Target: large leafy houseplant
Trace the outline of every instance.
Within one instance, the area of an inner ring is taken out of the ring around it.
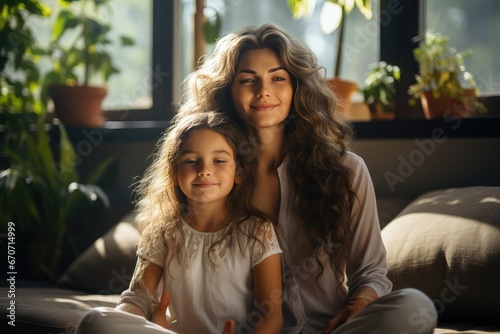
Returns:
[[[109,205],[107,196],[101,188],[95,184],[112,161],[112,157],[100,164],[84,182],[80,181],[77,166],[77,157],[63,125],[59,123],[58,127],[60,136],[58,148],[53,152],[53,146],[45,128],[45,115],[27,114],[23,115],[12,115],[3,127],[4,135],[2,149],[8,155],[9,167],[0,171],[0,201],[4,207],[0,212],[1,229],[6,232],[10,221],[16,228],[16,247],[18,267],[26,266],[18,273],[28,278],[52,280],[58,277],[64,268],[64,257],[75,251],[73,234],[76,223],[85,221],[85,215],[92,206],[98,205],[106,207]]]
[[[103,18],[106,14],[111,15],[110,0],[58,0],[60,10],[53,27],[51,41],[46,51],[53,64],[52,70],[47,73],[44,79],[44,86],[48,88],[47,93],[43,93],[43,100],[47,101],[47,94],[51,96],[54,101],[56,112],[63,121],[71,125],[97,127],[101,125],[103,120],[101,116],[101,103],[107,93],[106,83],[112,75],[119,73],[119,69],[115,65],[108,48],[112,43],[112,29],[110,23]],[[123,35],[119,37],[121,47],[134,45],[133,39]],[[80,96],[84,99],[70,105],[71,101]],[[74,108],[68,115],[61,112]],[[85,102],[93,102],[86,106]],[[91,115],[87,119],[85,115]]]
[[[429,31],[414,39],[421,42],[419,46],[413,50],[414,59],[419,63],[419,73],[415,77],[416,82],[410,86],[408,92],[412,96],[412,103],[417,99],[421,100],[426,118],[453,117],[466,117],[472,112],[477,111],[481,112],[486,110],[485,106],[477,99],[478,90],[473,75],[465,70],[464,59],[472,54],[472,50],[459,52],[454,48],[449,46],[449,37]]]
[[[0,170],[0,201],[2,205],[0,212],[0,232],[5,235],[15,235],[15,262],[9,261],[10,271],[17,271],[20,278],[41,279],[54,280],[64,268],[64,259],[71,251],[74,239],[72,229],[77,222],[85,222],[84,215],[92,205],[108,206],[107,196],[100,187],[94,184],[108,167],[114,158],[107,159],[98,166],[85,182],[80,182],[77,167],[77,156],[62,124],[58,123],[59,142],[46,133],[46,110],[39,97],[40,77],[33,60],[40,55],[31,28],[26,22],[34,17],[48,17],[51,11],[38,0],[10,0],[1,6],[0,39],[1,43],[0,52],[0,148],[2,160],[2,166]]]

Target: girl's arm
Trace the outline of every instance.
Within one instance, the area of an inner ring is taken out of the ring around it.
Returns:
[[[162,275],[163,269],[162,267],[152,262],[148,262],[142,274],[139,278],[134,276],[131,286],[134,286],[134,290],[136,289],[142,292],[148,294],[153,297],[156,291]],[[148,317],[140,307],[133,303],[129,302],[124,302],[126,303],[121,303],[115,307],[115,309],[127,312],[144,317],[149,320]],[[139,257],[137,261],[146,261]],[[142,267],[139,264],[136,269]]]
[[[272,333],[281,333],[283,324],[282,311],[282,290],[281,277],[280,254],[275,254],[268,257],[258,264],[254,266],[253,271],[254,276],[255,310],[256,314],[260,317],[254,330],[254,334],[261,333],[267,334]]]

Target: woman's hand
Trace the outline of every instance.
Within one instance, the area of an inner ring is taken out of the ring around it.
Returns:
[[[362,287],[357,292],[352,299],[350,299],[347,305],[333,318],[328,322],[323,332],[326,334],[331,332],[339,327],[343,324],[349,319],[364,309],[364,308],[378,297],[375,291],[368,287]]]

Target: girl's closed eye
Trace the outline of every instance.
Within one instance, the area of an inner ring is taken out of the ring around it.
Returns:
[[[221,159],[214,159],[214,163],[217,164],[223,164],[227,163],[227,160]]]
[[[194,159],[187,159],[182,162],[182,163],[186,165],[193,165],[197,164],[198,160]]]

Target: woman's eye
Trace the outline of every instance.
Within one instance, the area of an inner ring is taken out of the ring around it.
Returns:
[[[247,78],[245,79],[241,79],[240,82],[241,84],[250,83],[254,82],[255,81],[251,78]]]
[[[282,81],[287,80],[285,78],[281,77],[277,77],[272,79],[274,80],[272,81]]]
[[[187,165],[195,165],[197,162],[197,160],[191,159],[187,160],[186,159],[183,163]]]

